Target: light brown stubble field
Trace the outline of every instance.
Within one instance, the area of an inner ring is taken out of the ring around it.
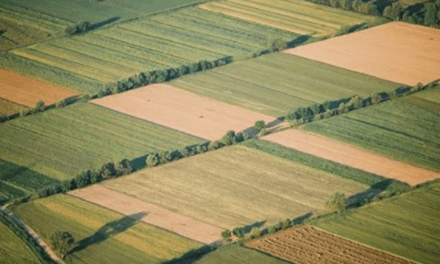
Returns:
[[[275,119],[272,117],[257,113],[234,106],[219,102],[164,84],[156,84],[115,95],[106,97],[92,101],[92,103],[126,114],[202,138],[212,140],[220,139],[227,131],[232,130],[238,132],[253,126],[256,120],[263,120],[267,123]]]
[[[368,264],[372,263],[381,264],[393,263],[406,264],[415,264],[414,262],[389,254],[365,246],[316,229],[312,227],[303,226],[296,228],[292,228],[254,240],[246,243],[246,246],[256,249],[277,257],[294,263],[313,264],[317,263],[324,264],[335,264],[339,263],[350,264]]]
[[[68,89],[55,86],[33,78],[18,74],[14,72],[6,70],[0,68],[0,97],[17,104],[29,107],[34,107],[37,101],[43,101],[47,105],[53,104],[59,100],[79,95],[77,92]]]
[[[414,85],[419,82],[428,83],[440,78],[440,49],[437,47],[440,42],[440,30],[426,27],[409,24],[402,22],[393,22],[358,32],[330,39],[323,41],[286,50],[286,53],[306,58],[391,81],[410,85]]]
[[[320,136],[295,129],[291,129],[277,133],[271,134],[263,138],[265,140],[293,149],[344,165],[353,167],[361,170],[379,175],[387,178],[391,178],[414,185],[440,177],[439,173],[430,170],[415,166],[357,148],[348,144],[330,139]]]
[[[210,244],[221,239],[221,233],[223,230],[219,228],[194,219],[145,202],[136,198],[124,194],[107,188],[101,185],[94,185],[69,192],[69,194],[75,197],[98,205],[127,216],[142,212],[146,213],[140,221],[157,226],[180,235],[205,244]]]

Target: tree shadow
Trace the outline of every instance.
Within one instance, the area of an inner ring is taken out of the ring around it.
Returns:
[[[107,20],[90,25],[89,30],[94,30],[96,29],[104,26],[114,22],[120,19],[120,17],[114,17],[112,18],[111,18]]]
[[[293,39],[293,40],[286,43],[286,47],[288,48],[292,48],[300,45],[306,42],[312,38],[310,35],[303,35]]]
[[[384,191],[395,181],[391,179],[386,179],[384,180],[374,184],[368,189],[359,193],[353,195],[347,198],[347,208],[359,207],[360,206],[371,200]]]
[[[312,211],[309,212],[303,215],[297,217],[292,220],[292,224],[294,225],[298,225],[303,223],[308,219],[311,217],[312,217],[313,213]]]
[[[76,243],[75,247],[71,250],[65,255],[70,255],[74,253],[85,249],[90,246],[94,244],[98,244],[104,241],[113,236],[123,232],[137,223],[148,213],[145,212],[138,213],[122,217],[123,218],[108,223],[103,226],[97,231],[92,235]]]
[[[191,250],[180,257],[167,261],[161,263],[164,264],[190,264],[194,263],[199,260],[204,256],[209,253],[213,251],[217,248],[216,246],[206,245],[202,247],[197,249]]]
[[[6,30],[0,30],[0,38],[5,32],[6,34]]]
[[[264,220],[262,221],[258,221],[248,225],[244,226],[243,229],[244,234],[246,234],[250,232],[253,228],[260,228],[265,225],[265,223],[268,221]]]

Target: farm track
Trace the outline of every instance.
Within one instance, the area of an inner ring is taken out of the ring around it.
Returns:
[[[61,259],[53,252],[51,248],[33,229],[26,224],[19,218],[6,208],[6,206],[2,206],[0,209],[3,213],[9,216],[15,223],[19,225],[28,233],[32,236],[34,240],[38,243],[41,248],[45,250],[48,255],[53,259],[53,261],[59,264],[65,264],[62,259]]]
[[[344,165],[349,166],[382,176],[387,178],[391,178],[414,185],[440,177],[440,173],[429,170],[424,168],[418,167],[402,162],[383,156],[366,151],[348,144],[299,130],[293,129],[269,135],[263,138],[265,140],[290,148]]]
[[[246,243],[247,246],[295,263],[308,264],[313,264],[317,263],[324,264],[336,264],[340,263],[351,264],[367,264],[371,263],[382,264],[390,264],[394,263],[405,264],[416,264],[414,262],[386,253],[359,244],[316,229],[312,227],[303,226],[298,228],[293,228],[255,240]]]

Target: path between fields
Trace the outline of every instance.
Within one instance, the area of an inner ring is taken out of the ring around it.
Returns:
[[[75,190],[68,193],[70,195],[106,208],[126,216],[141,212],[147,213],[140,221],[159,227],[177,234],[205,244],[212,244],[222,239],[221,235],[222,229],[183,215],[173,212],[130,196],[124,194],[117,191],[111,190],[103,186],[97,184],[84,188]]]
[[[25,231],[29,233],[38,244],[41,248],[43,248],[46,252],[52,259],[54,261],[59,264],[66,264],[61,260],[63,259],[59,258],[57,254],[55,254],[45,241],[38,235],[36,231],[31,228],[26,224],[19,218],[12,213],[12,212],[8,210],[4,207],[0,207],[0,210],[7,215],[17,224],[21,226]]]
[[[262,139],[287,147],[328,160],[388,178],[392,178],[409,184],[414,185],[438,178],[440,177],[440,173],[399,161],[358,148],[346,143],[341,142],[296,129],[290,129],[284,131],[266,136]]]

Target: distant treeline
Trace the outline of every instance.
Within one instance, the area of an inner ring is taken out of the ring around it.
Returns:
[[[437,86],[439,80],[436,80],[424,86],[424,85],[420,83],[413,87],[407,86],[403,86],[387,92],[376,92],[367,97],[363,98],[357,95],[332,101],[327,101],[320,104],[314,104],[308,107],[299,107],[290,111],[286,114],[285,119],[294,125],[306,123],[316,120],[319,120],[351,111],[371,105],[376,104],[396,98],[408,95]]]
[[[13,220],[10,215],[0,210],[0,221],[16,234],[19,238],[23,240],[26,244],[32,251],[42,264],[57,264],[37,242],[32,236],[31,234],[27,232],[25,228]]]
[[[411,5],[405,5],[399,2],[401,1],[381,0],[376,0],[365,2],[361,0],[306,0],[311,2],[325,5],[366,14],[382,16],[395,20],[403,21],[411,23],[440,28],[440,0],[432,0],[422,3],[415,3]]]
[[[60,193],[65,193],[72,190],[100,182],[104,180],[129,174],[141,169],[148,167],[153,167],[180,159],[214,150],[250,139],[249,135],[245,133],[236,133],[233,131],[228,131],[220,140],[216,140],[196,145],[189,146],[179,149],[167,151],[154,152],[132,160],[124,159],[116,163],[112,161],[102,165],[100,169],[90,169],[83,171],[77,175],[77,177],[55,184],[44,187],[25,197],[15,199],[8,201],[15,204],[19,204],[27,201]]]

